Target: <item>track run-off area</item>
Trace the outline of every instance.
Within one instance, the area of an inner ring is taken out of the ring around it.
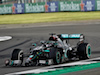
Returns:
[[[30,47],[32,43],[41,41],[42,40],[48,39],[49,35],[49,33],[64,34],[64,33],[69,34],[76,34],[80,33],[84,34],[86,39],[85,40],[91,44],[92,54],[90,59],[96,59],[100,57],[100,21],[85,21],[81,22],[75,22],[71,23],[73,22],[68,23],[66,22],[52,23],[32,24],[34,25],[30,24],[32,25],[29,24],[23,25],[19,27],[15,26],[16,27],[5,27],[5,26],[0,28],[0,36],[11,36],[9,40],[4,41],[0,41],[0,75],[15,73],[18,73],[26,71],[33,70],[33,71],[39,69],[47,67],[53,67],[57,66],[57,68],[62,67],[57,65],[46,66],[42,65],[42,66],[29,67],[25,67],[23,63],[23,66],[21,67],[8,67],[10,66],[6,67],[4,64],[5,60],[6,59],[10,58],[11,54],[11,51],[12,53],[13,49],[18,48],[22,49],[25,53],[25,54],[29,52]],[[67,73],[66,71],[65,75],[74,75],[72,74],[77,75],[99,75],[100,73],[99,68],[100,70],[100,67],[95,67],[93,68],[85,69],[77,71],[71,71],[69,74],[69,72]],[[62,65],[64,68],[64,64],[67,64],[67,66],[70,66],[70,64],[77,63],[79,64],[81,61],[70,61],[72,62],[67,62],[63,64],[59,64]],[[98,60],[100,59],[91,61],[90,60],[86,63],[91,64],[89,63],[95,64],[100,61]],[[59,74],[64,74],[59,71],[58,70]],[[51,69],[55,71],[55,68],[53,68]],[[83,61],[87,62],[84,60],[83,60]],[[82,62],[81,65],[83,65]]]

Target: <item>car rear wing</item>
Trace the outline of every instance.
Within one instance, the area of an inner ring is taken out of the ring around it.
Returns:
[[[84,35],[82,34],[61,34],[57,36],[60,38],[63,39],[84,39]]]

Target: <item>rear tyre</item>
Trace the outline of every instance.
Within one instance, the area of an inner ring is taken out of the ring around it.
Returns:
[[[79,58],[81,60],[85,59],[89,59],[91,55],[91,49],[90,44],[86,43],[82,43],[80,44],[79,44],[77,49]]]
[[[23,51],[20,49],[14,49],[12,53],[11,60],[21,60],[21,65],[23,62]]]

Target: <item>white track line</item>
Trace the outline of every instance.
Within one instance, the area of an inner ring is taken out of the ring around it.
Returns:
[[[10,36],[0,36],[0,41],[6,41],[12,39],[12,37]]]
[[[54,67],[58,67],[71,66],[80,65],[84,65],[88,64],[97,63],[97,61],[93,61],[91,60],[96,60],[96,59],[100,60],[100,57],[99,57],[97,58],[96,58],[85,60],[74,62],[61,64],[59,65],[53,65],[48,67],[44,67],[37,69],[30,70],[18,72],[6,74],[4,75],[13,75],[22,74],[35,73],[35,74],[38,73],[46,72],[51,71],[55,71],[57,69]]]

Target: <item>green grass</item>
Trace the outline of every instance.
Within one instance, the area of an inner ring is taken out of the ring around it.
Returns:
[[[37,13],[27,14],[23,14],[9,15],[0,15],[0,24],[17,24],[32,23],[36,23],[47,22],[51,22],[66,21],[73,21],[88,20],[93,20],[100,19],[100,12],[59,12],[55,13]]]

